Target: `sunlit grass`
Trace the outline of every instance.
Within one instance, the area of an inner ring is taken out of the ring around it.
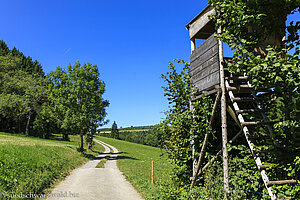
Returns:
[[[70,142],[54,140],[49,140],[10,134],[6,133],[0,133],[0,193],[10,194],[31,193],[41,194],[49,192],[55,185],[66,177],[72,170],[86,162],[90,159],[104,151],[104,149],[101,145],[97,144],[94,145],[92,150],[81,152],[77,152],[80,142],[80,136],[70,136]]]
[[[118,156],[117,163],[119,168],[123,173],[126,178],[136,189],[145,199],[157,199],[161,192],[161,184],[170,180],[171,164],[169,164],[165,155],[162,156],[162,152],[161,149],[153,147],[114,139],[110,138],[96,136],[96,138],[102,141],[115,147],[119,150],[120,154]],[[152,160],[154,163],[154,183],[152,186],[151,180],[152,172]]]
[[[97,165],[96,168],[105,168],[105,164],[110,157],[112,155],[108,154],[110,155],[106,155],[104,159],[103,157]]]

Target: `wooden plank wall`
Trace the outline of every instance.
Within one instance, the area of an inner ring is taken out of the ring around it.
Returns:
[[[218,42],[212,34],[208,39],[204,41],[201,45],[194,50],[191,55],[191,69],[190,73],[192,80],[194,83],[194,90],[195,88],[197,94],[201,94],[203,92],[201,91],[209,90],[220,84],[219,71],[219,67],[218,46]]]

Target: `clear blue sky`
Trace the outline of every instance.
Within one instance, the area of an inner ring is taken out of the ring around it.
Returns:
[[[74,64],[78,60],[82,63],[88,62],[98,65],[101,77],[106,82],[106,92],[104,98],[110,101],[107,118],[111,122],[105,127],[110,127],[115,120],[120,127],[157,124],[164,116],[162,112],[168,109],[168,105],[161,87],[165,83],[159,77],[168,70],[168,61],[179,58],[189,61],[190,49],[189,37],[185,25],[199,13],[207,4],[208,0],[130,0],[126,1],[122,0],[31,0],[27,1],[15,0],[5,0],[1,2],[0,23],[0,39],[5,41],[11,49],[14,45],[27,56],[30,56],[41,63],[46,73],[55,70],[57,66],[66,67],[70,63]]]

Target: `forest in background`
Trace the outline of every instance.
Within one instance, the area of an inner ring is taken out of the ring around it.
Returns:
[[[148,126],[134,126],[122,128],[120,128],[114,131],[114,127],[110,128],[103,128],[99,129],[97,135],[101,136],[118,139],[130,142],[156,147],[161,147],[161,145],[164,141],[165,139],[164,132],[161,131],[161,126],[159,123],[158,125]]]
[[[44,138],[50,138],[52,134],[62,134],[64,140],[69,140],[68,135],[80,134],[81,138],[81,149],[83,149],[83,136],[87,134],[86,141],[91,145],[87,146],[90,148],[92,144],[92,136],[95,134],[98,127],[106,123],[105,119],[106,113],[105,109],[109,105],[108,101],[103,99],[102,96],[105,91],[105,83],[100,78],[100,74],[96,65],[88,63],[81,65],[78,61],[74,65],[70,65],[65,69],[57,67],[56,71],[53,71],[46,75],[43,71],[41,64],[37,61],[33,61],[31,57],[26,56],[15,47],[11,51],[4,41],[0,41],[0,131]]]

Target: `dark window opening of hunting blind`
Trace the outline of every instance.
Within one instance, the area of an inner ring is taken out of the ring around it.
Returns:
[[[215,30],[215,26],[214,21],[210,20],[209,16],[215,14],[215,10],[208,6],[199,14],[186,26],[189,31],[191,43],[191,56],[190,60],[191,66],[191,70],[190,74],[193,82],[195,94],[196,96],[200,96],[203,94],[211,94],[217,91],[217,89],[220,83],[219,70],[219,49],[218,42],[214,36]],[[196,40],[201,40],[203,41],[196,49]]]

